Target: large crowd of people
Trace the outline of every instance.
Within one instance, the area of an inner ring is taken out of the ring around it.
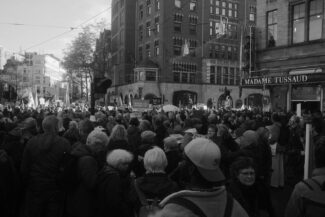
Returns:
[[[143,112],[141,117],[136,117],[131,111],[115,109],[110,111],[102,107],[98,107],[93,115],[85,109],[68,107],[64,108],[57,107],[30,109],[1,107],[0,116],[0,204],[1,216],[8,217],[128,217],[144,216],[167,217],[173,216],[186,217],[196,216],[275,217],[274,207],[271,201],[270,188],[280,188],[285,185],[296,186],[286,211],[286,217],[303,216],[297,200],[301,191],[306,191],[306,187],[302,186],[304,167],[305,122],[293,113],[262,113],[255,111],[247,111],[185,109],[169,112],[153,110]],[[325,182],[325,136],[325,123],[321,112],[314,112],[312,116],[312,153],[315,164],[317,179],[321,182]]]

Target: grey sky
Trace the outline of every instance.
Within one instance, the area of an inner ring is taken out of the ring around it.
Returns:
[[[104,18],[110,25],[110,14],[111,0],[0,0],[0,45],[13,52],[25,51],[26,49],[30,48],[28,51],[43,53],[51,53],[62,59],[63,51],[67,46],[67,44],[73,40],[80,31],[80,29],[70,31],[69,27],[75,27],[84,22],[97,15],[97,17],[89,21],[87,24],[98,22]],[[63,35],[40,45],[37,45],[41,43],[61,34]],[[12,25],[14,24],[27,24],[25,25]],[[107,11],[103,12],[106,8]]]

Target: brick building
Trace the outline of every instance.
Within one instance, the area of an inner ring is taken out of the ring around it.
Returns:
[[[134,49],[134,65],[126,70],[118,71],[121,67],[116,65],[116,70],[114,87],[108,89],[108,95],[120,98],[126,103],[133,98],[144,99],[161,98],[165,103],[177,105],[181,104],[185,105],[190,102],[197,103],[206,103],[210,98],[216,106],[223,106],[228,94],[233,107],[241,105],[249,95],[255,93],[257,89],[245,89],[241,95],[239,88],[241,73],[240,67],[244,64],[240,60],[240,50],[241,38],[246,34],[249,25],[253,26],[256,20],[256,0],[247,0],[243,1],[235,0],[146,0],[129,1],[117,0],[112,3],[112,16],[113,20],[112,31],[112,38],[117,29],[115,22],[117,16],[134,20],[134,27],[132,22],[127,23],[122,29],[130,30],[130,34],[125,32],[125,37],[133,34],[135,39],[133,47],[126,46],[126,50],[123,54],[126,58],[130,56],[127,50]],[[131,3],[135,13],[128,13],[126,9]],[[113,39],[112,46],[123,47],[123,44],[117,46],[117,41]],[[124,66],[132,65],[132,62],[128,62]],[[116,15],[120,12],[125,15]]]
[[[324,73],[325,59],[325,34],[324,9],[325,5],[323,0],[268,0],[266,1],[257,1],[257,29],[258,41],[257,64],[258,70],[255,74],[257,78],[267,78],[262,82],[249,83],[248,86],[254,86],[258,85],[269,90],[272,104],[273,110],[295,110],[298,103],[301,103],[302,109],[306,111],[324,110],[324,86],[325,77]]]

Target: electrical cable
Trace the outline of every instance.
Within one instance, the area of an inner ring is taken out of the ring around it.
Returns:
[[[53,40],[62,36],[75,30],[76,29],[80,28],[81,27],[85,24],[94,19],[100,15],[107,11],[111,8],[111,6],[107,8],[103,11],[90,18],[86,20],[80,24],[74,27],[71,27],[70,30],[64,32],[60,34],[45,40],[39,43],[33,45],[23,50],[26,51],[30,50],[30,49],[41,45]]]

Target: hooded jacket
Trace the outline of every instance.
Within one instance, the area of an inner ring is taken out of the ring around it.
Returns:
[[[227,194],[226,190],[224,186],[216,189],[212,191],[198,191],[186,190],[180,191],[170,195],[163,200],[160,204],[163,208],[162,210],[155,215],[155,217],[179,217],[183,216],[190,217],[199,217],[194,214],[189,210],[182,206],[172,203],[168,203],[169,200],[175,197],[182,197],[190,200],[196,204],[205,214],[208,217],[220,216],[224,216],[227,198]],[[245,211],[236,200],[234,200],[231,217],[249,217]]]

